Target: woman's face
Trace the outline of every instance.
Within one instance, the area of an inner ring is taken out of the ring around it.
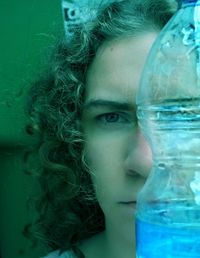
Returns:
[[[96,191],[96,195],[100,205],[105,215],[106,227],[119,227],[120,224],[129,225],[133,222],[133,212],[138,191],[143,186],[151,166],[151,153],[147,143],[141,134],[137,121],[136,114],[136,106],[135,99],[141,73],[149,50],[156,36],[156,33],[147,33],[133,38],[123,39],[116,41],[106,42],[100,47],[94,60],[88,71],[87,78],[85,103],[83,113],[83,127],[85,135],[85,143],[86,159],[90,169],[93,183]]]

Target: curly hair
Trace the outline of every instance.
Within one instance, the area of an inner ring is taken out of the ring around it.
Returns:
[[[133,37],[142,32],[153,30],[160,31],[178,7],[175,0],[125,0],[98,7],[99,11],[96,19],[83,24],[75,29],[73,39],[69,42],[64,39],[58,43],[42,76],[32,85],[29,96],[28,105],[28,111],[32,121],[32,125],[34,129],[39,131],[41,139],[39,150],[41,169],[37,173],[41,188],[41,195],[37,201],[36,206],[39,216],[36,223],[37,227],[37,234],[39,238],[44,240],[51,250],[60,249],[60,250],[73,249],[77,253],[76,245],[82,240],[104,230],[104,215],[96,200],[94,191],[90,176],[89,169],[84,161],[84,136],[82,132],[81,123],[82,110],[84,99],[86,76],[88,68],[94,59],[98,49],[104,41],[127,37]],[[81,257],[80,252],[77,256]]]

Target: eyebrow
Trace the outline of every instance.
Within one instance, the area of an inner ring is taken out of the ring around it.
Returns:
[[[114,109],[127,110],[134,110],[136,109],[135,105],[131,105],[130,103],[117,101],[108,100],[100,99],[95,99],[97,100],[92,100],[88,102],[84,105],[84,109],[89,109],[94,108],[105,107]]]

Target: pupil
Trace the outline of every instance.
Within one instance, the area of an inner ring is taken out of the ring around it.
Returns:
[[[118,119],[118,115],[114,114],[108,114],[107,117],[107,121],[112,122],[116,122]]]

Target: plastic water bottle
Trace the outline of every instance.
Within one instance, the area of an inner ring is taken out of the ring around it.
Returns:
[[[200,0],[183,0],[181,7],[168,23],[162,31],[154,44],[147,61],[143,74],[138,92],[137,99],[138,110],[137,112],[139,123],[144,134],[151,147],[153,156],[153,163],[151,172],[143,188],[138,196],[136,214],[136,258],[200,258]]]

